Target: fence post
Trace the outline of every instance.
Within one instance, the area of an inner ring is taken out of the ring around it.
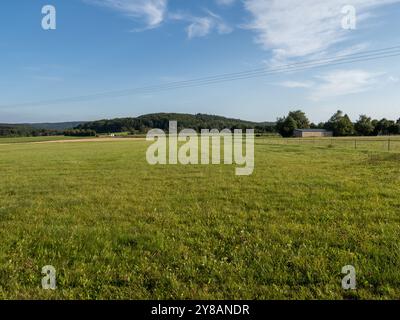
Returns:
[[[388,150],[390,153],[391,147],[391,141],[389,137],[388,142]]]
[[[354,146],[355,144],[355,149],[357,149],[357,141],[356,138],[354,142],[355,142]]]

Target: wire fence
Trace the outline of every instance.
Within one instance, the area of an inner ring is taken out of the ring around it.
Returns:
[[[358,150],[375,151],[400,152],[400,136],[395,137],[376,137],[372,138],[368,137],[328,138],[289,138],[285,139],[279,138],[261,138],[256,144],[268,144],[291,145],[307,145],[319,147],[336,148],[342,148]]]

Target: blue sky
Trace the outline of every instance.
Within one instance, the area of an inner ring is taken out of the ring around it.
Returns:
[[[400,57],[273,75],[266,77],[174,90],[92,100],[38,105],[17,105],[25,103],[155,85],[264,67],[270,68],[295,62],[400,45],[398,34],[400,27],[400,0],[197,0],[2,0],[0,18],[0,122],[52,122],[133,116],[156,112],[210,113],[258,121],[274,120],[291,110],[300,108],[306,111],[312,121],[318,122],[327,119],[338,109],[342,109],[354,119],[364,113],[377,118],[400,118]],[[57,29],[44,31],[41,26],[42,6],[52,4],[57,10]],[[357,29],[344,31],[340,22],[344,16],[341,9],[346,5],[353,5],[357,11]]]

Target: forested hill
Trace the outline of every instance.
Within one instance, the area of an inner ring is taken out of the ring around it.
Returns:
[[[84,123],[83,121],[76,121],[74,122],[47,123],[30,123],[12,124],[0,123],[0,136],[26,135],[41,134],[39,133],[58,131],[63,131],[68,129],[72,129],[77,126]]]
[[[77,126],[86,122],[82,121],[75,121],[73,122],[69,122],[49,123],[28,123],[23,125],[28,126],[37,129],[58,130],[63,130],[72,129]]]
[[[82,124],[76,127],[76,129],[85,130],[93,130],[99,133],[131,132],[136,133],[143,133],[153,128],[157,128],[168,131],[169,125],[169,121],[178,121],[178,129],[189,128],[194,129],[198,131],[202,129],[217,129],[221,130],[226,128],[231,129],[242,129],[253,128],[258,132],[270,132],[274,130],[274,123],[262,122],[264,123],[259,123],[237,119],[228,118],[220,116],[201,114],[191,115],[193,114],[165,113],[157,113],[140,116],[136,118],[122,118],[107,120],[101,120]]]

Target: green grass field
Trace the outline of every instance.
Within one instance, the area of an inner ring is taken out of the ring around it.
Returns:
[[[5,137],[0,137],[0,144],[20,143],[41,142],[54,141],[71,140],[87,138],[92,138],[90,137],[77,137],[57,136],[40,136],[38,137],[13,137],[9,138]]]
[[[400,152],[400,136],[382,136],[380,137],[353,137],[331,138],[301,138],[279,139],[265,139],[263,143],[274,144],[301,145],[305,145],[322,146],[340,148],[360,150],[371,151],[393,151]]]
[[[62,143],[58,144],[37,144],[23,143],[0,145],[0,298],[5,299],[257,299],[385,299],[400,297],[400,154],[379,149],[371,151],[308,143],[272,143],[266,138],[256,140],[255,170],[252,176],[240,177],[234,175],[234,166],[148,166],[145,157],[147,141]],[[52,264],[57,270],[57,291],[41,290],[41,267]],[[357,272],[357,291],[347,292],[341,288],[342,266],[355,265]]]

